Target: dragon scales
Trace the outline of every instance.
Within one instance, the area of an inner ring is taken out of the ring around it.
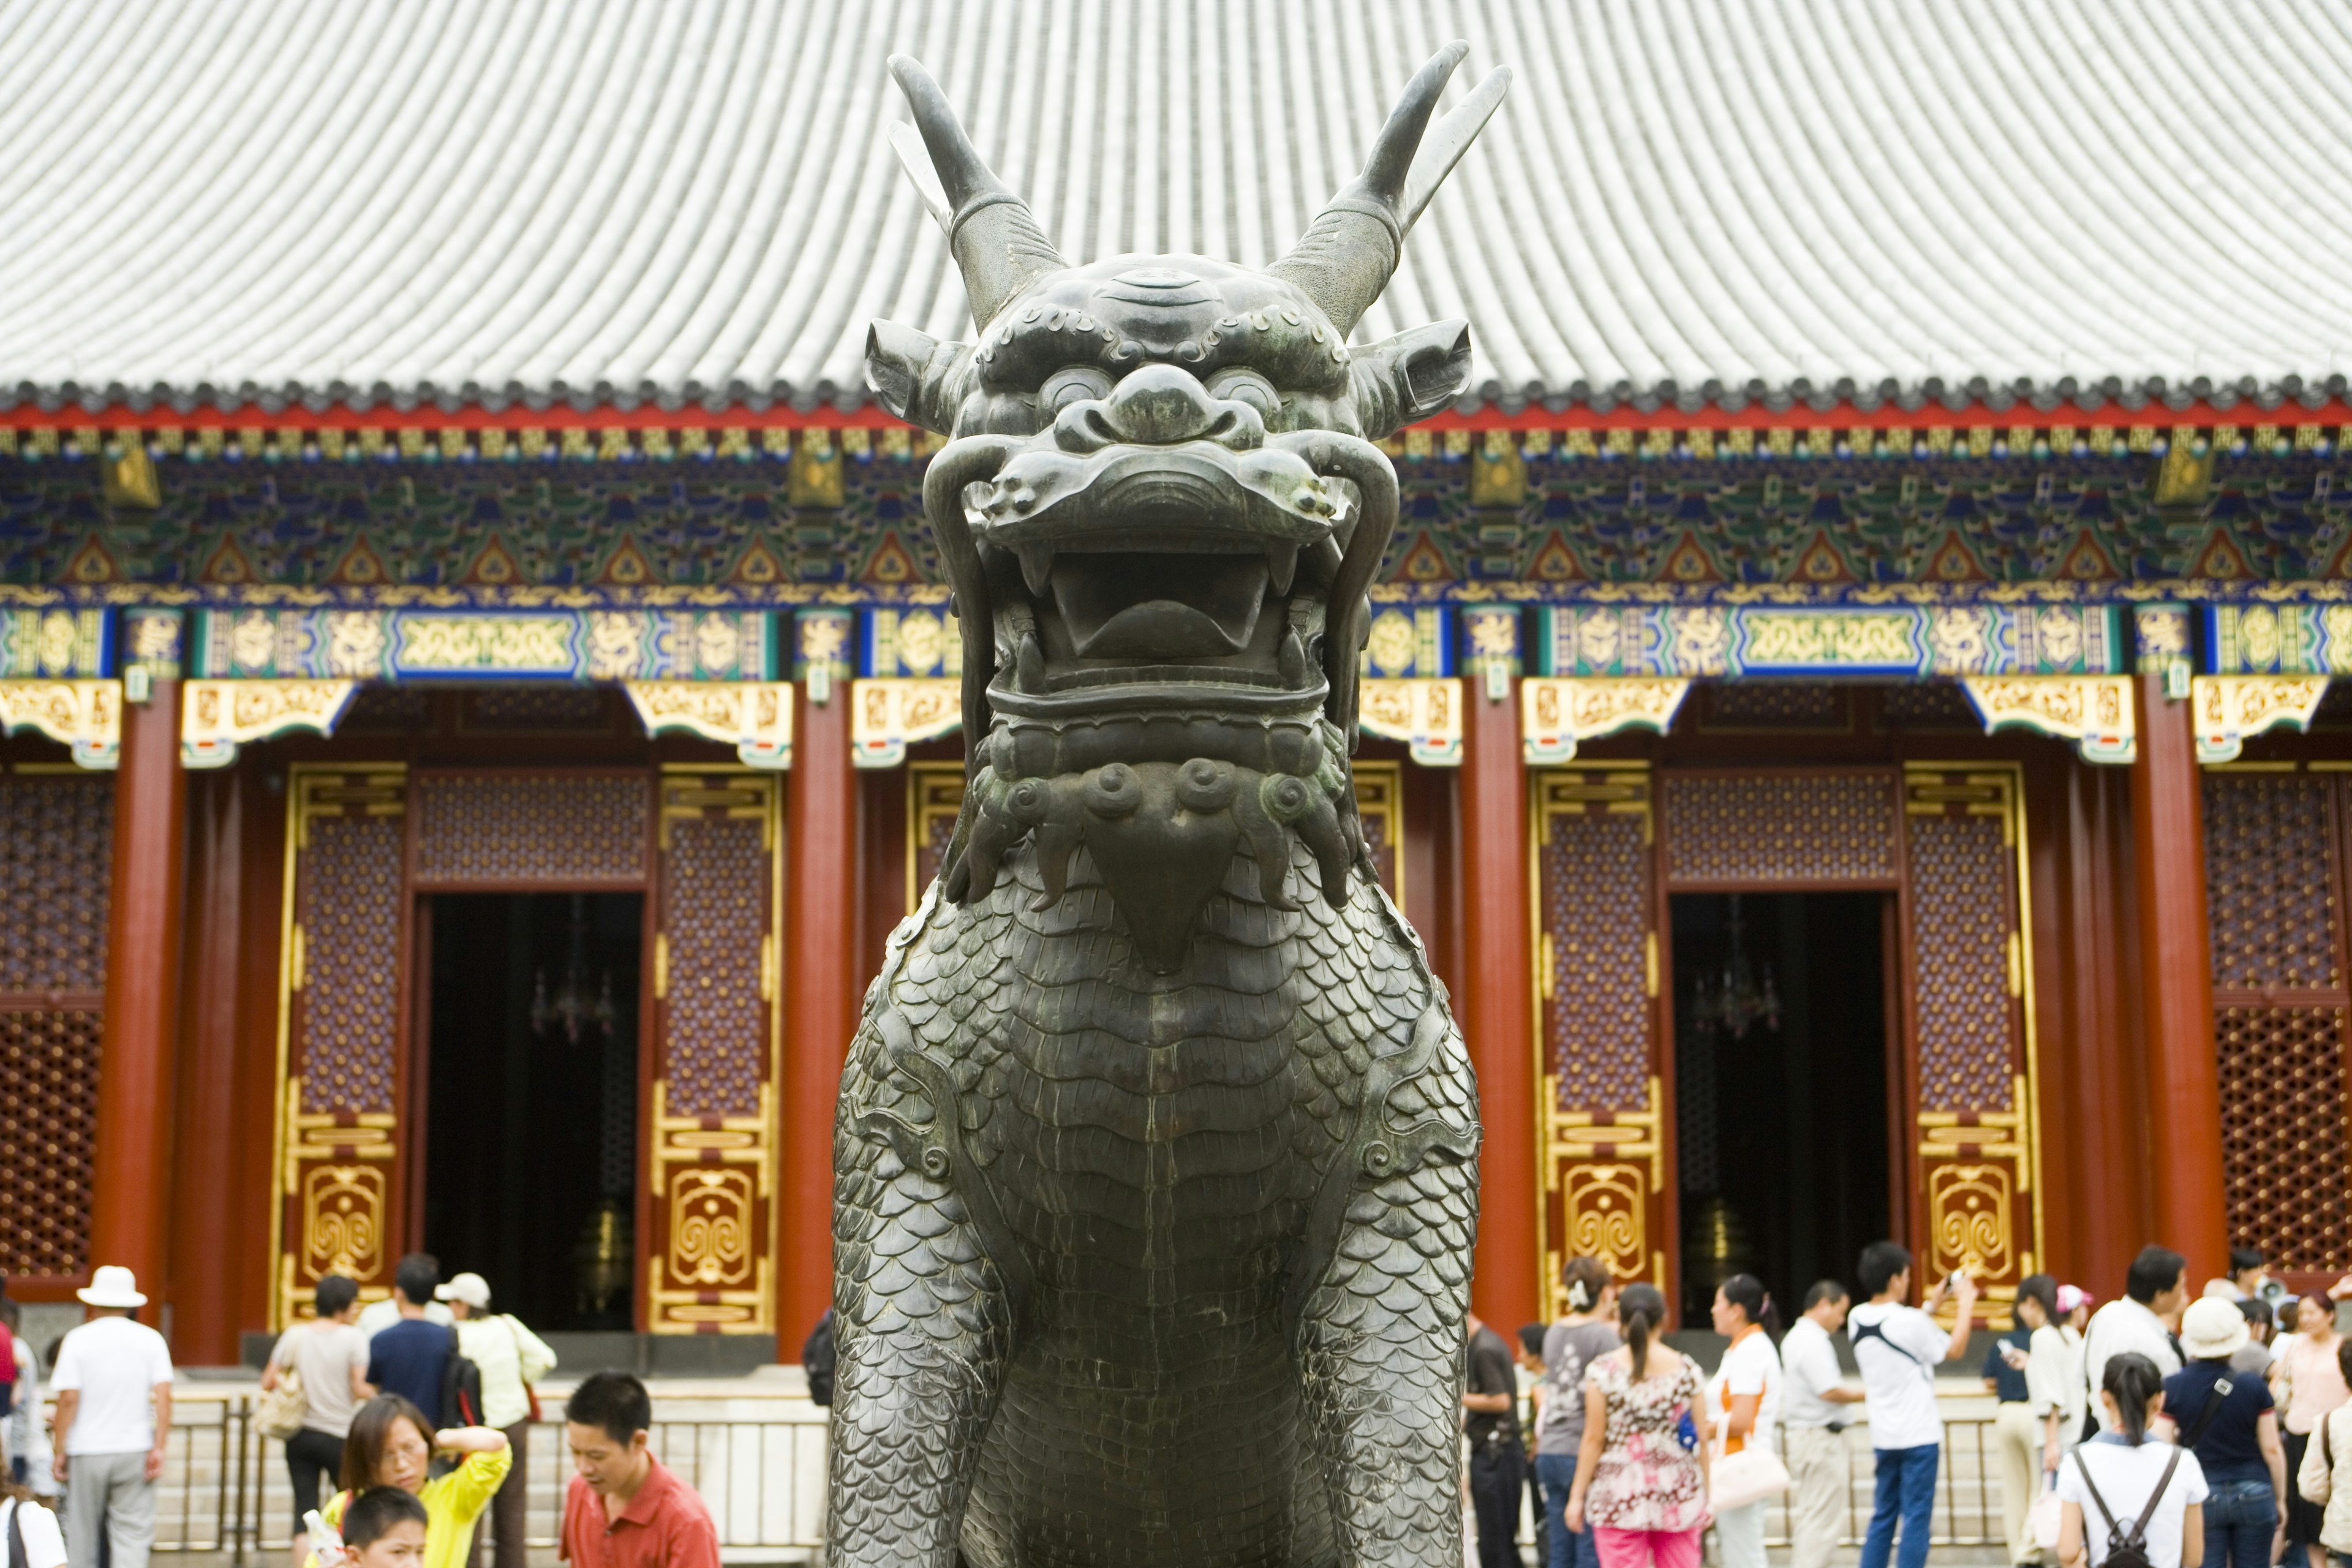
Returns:
[[[1479,1133],[1471,1065],[1417,937],[1371,876],[1349,772],[1370,580],[1398,519],[1398,480],[1374,441],[1444,405],[1469,375],[1467,324],[1450,321],[1358,347],[1346,340],[1398,265],[1404,235],[1503,97],[1501,69],[1429,124],[1465,45],[1452,44],[1414,76],[1366,164],[1284,258],[1261,272],[1192,256],[1127,257],[1071,268],[977,154],[935,82],[910,58],[889,63],[914,111],[893,141],[961,266],[979,335],[968,345],[877,322],[867,343],[871,381],[892,413],[953,438],[929,463],[923,501],[960,606],[969,787],[940,879],[892,937],[845,1068],[835,1133],[835,1296],[840,1349],[830,1453],[829,1563],[911,1568],[1018,1568],[1460,1564],[1457,1431]]]

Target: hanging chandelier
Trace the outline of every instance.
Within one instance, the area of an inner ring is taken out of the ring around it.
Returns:
[[[1776,1033],[1780,1028],[1780,1004],[1769,965],[1764,967],[1759,985],[1744,949],[1745,924],[1739,894],[1728,898],[1728,953],[1719,974],[1700,973],[1694,989],[1691,1016],[1697,1029],[1711,1033],[1719,1030],[1734,1040],[1743,1039],[1750,1026],[1759,1024]]]
[[[551,999],[545,970],[537,971],[530,1019],[532,1034],[543,1037],[560,1024],[568,1043],[577,1046],[584,1025],[593,1026],[598,1033],[610,1037],[617,1021],[610,972],[600,974],[592,993],[587,955],[588,921],[584,896],[572,896],[568,959],[555,994]]]

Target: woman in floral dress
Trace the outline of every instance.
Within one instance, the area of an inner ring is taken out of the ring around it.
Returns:
[[[1710,1436],[1698,1371],[1691,1361],[1654,1340],[1666,1310],[1661,1292],[1653,1286],[1636,1283],[1621,1291],[1617,1314],[1625,1346],[1591,1362],[1584,1379],[1587,1423],[1564,1521],[1570,1531],[1591,1528],[1602,1568],[1699,1568],[1701,1536],[1706,1521],[1706,1446]]]

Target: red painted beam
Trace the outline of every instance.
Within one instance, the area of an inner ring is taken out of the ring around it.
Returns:
[[[1824,410],[1801,404],[1778,412],[1755,403],[1735,411],[1718,407],[1642,409],[1626,403],[1602,412],[1583,405],[1555,412],[1536,404],[1512,414],[1489,405],[1469,414],[1448,409],[1413,426],[1427,431],[1484,430],[1552,431],[1908,430],[2072,426],[2116,429],[2313,425],[2336,427],[2352,422],[2352,403],[2332,398],[2315,409],[2293,402],[2267,411],[2243,402],[2224,409],[2202,400],[2181,409],[2151,401],[2134,410],[2114,405],[2093,412],[2070,405],[2046,411],[2026,405],[1996,409],[1979,404],[1957,411],[1937,403],[1908,410],[1889,402],[1865,411],[1844,400]],[[404,411],[386,405],[362,411],[340,405],[324,409],[290,408],[273,414],[251,405],[227,410],[206,405],[183,414],[166,406],[139,411],[119,405],[91,410],[77,405],[50,411],[26,405],[0,411],[0,429],[362,430],[661,430],[910,428],[876,405],[842,409],[656,407],[579,409],[567,405],[548,409],[421,406]]]
[[[806,683],[798,685],[793,764],[787,787],[786,909],[782,933],[785,961],[779,1328],[779,1359],[797,1362],[803,1342],[832,1300],[833,1129],[842,1067],[856,1022],[860,988],[856,972],[858,838],[849,732],[849,687],[836,679],[825,703],[811,702]]]
[[[1461,782],[1464,951],[1456,960],[1464,983],[1455,998],[1458,1017],[1477,1076],[1484,1133],[1480,1156],[1480,1209],[1472,1289],[1474,1310],[1508,1333],[1538,1315],[1538,1178],[1534,1151],[1533,978],[1530,956],[1527,791],[1517,722],[1517,692],[1496,703],[1474,679],[1467,688],[1465,752]]]
[[[2166,700],[2160,676],[2140,678],[2138,756],[2132,768],[2131,792],[2147,1068],[2147,1110],[2150,1137],[2145,1176],[2152,1194],[2156,1235],[2149,1237],[2187,1256],[2192,1282],[2226,1273],[2228,1247],[2200,793],[2188,702]]]
[[[90,1264],[129,1266],[153,1303],[165,1300],[167,1204],[172,1143],[183,915],[185,776],[178,756],[179,686],[176,681],[156,681],[149,703],[125,705],[115,805],[107,968],[93,1168]]]

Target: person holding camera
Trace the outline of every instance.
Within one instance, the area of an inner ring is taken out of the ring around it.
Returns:
[[[1943,1426],[1935,1402],[1935,1367],[1965,1357],[1978,1291],[1973,1279],[1958,1269],[1930,1289],[1921,1309],[1909,1306],[1912,1258],[1898,1243],[1884,1239],[1864,1249],[1858,1263],[1858,1277],[1870,1300],[1849,1313],[1848,1332],[1865,1388],[1876,1467],[1874,1508],[1860,1561],[1862,1568],[1885,1568],[1900,1531],[1899,1568],[1924,1568],[1928,1550]],[[1949,1293],[1957,1302],[1956,1331],[1948,1335],[1933,1319]]]

